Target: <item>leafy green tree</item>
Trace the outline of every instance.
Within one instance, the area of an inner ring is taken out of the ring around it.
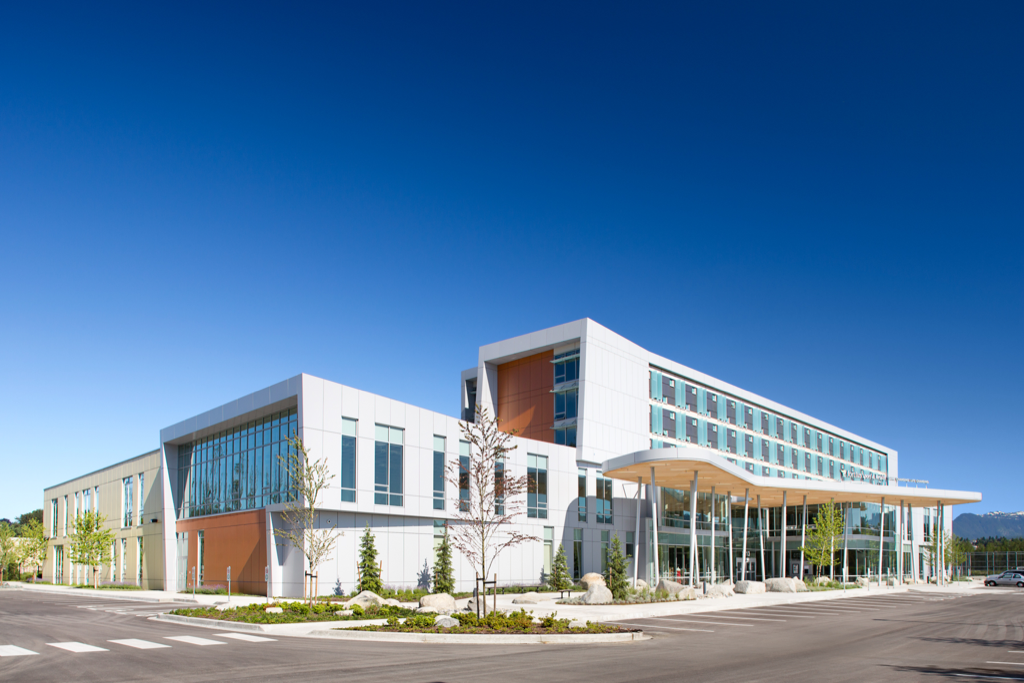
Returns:
[[[359,575],[358,592],[367,591],[379,594],[383,588],[380,577],[380,567],[378,563],[374,537],[367,523],[364,533],[361,538],[360,544]]]
[[[98,512],[89,510],[82,513],[75,519],[72,531],[68,536],[69,540],[69,560],[74,563],[92,567],[93,571],[93,584],[98,587],[99,573],[99,568],[106,563],[108,553],[115,538],[113,530],[104,527],[107,518]]]
[[[45,533],[45,529],[41,521],[31,517],[25,522],[21,524],[21,560],[34,568],[36,574],[40,573],[47,557],[49,539]]]
[[[40,508],[27,513],[22,514],[18,516],[15,526],[16,531],[18,536],[23,537],[28,536],[25,527],[33,521],[37,521],[41,526],[43,522],[43,510]]]
[[[4,579],[4,575],[10,564],[15,564],[19,561],[18,552],[18,540],[17,540],[14,527],[5,520],[0,520],[0,584]]]
[[[844,523],[841,509],[832,502],[820,505],[814,520],[813,526],[807,534],[806,544],[800,549],[807,555],[808,560],[816,567],[819,577],[825,567],[833,567],[835,561],[835,554],[837,546],[837,539],[841,538],[844,528]]]
[[[628,561],[623,551],[618,535],[614,533],[608,553],[607,563],[606,584],[615,599],[621,600],[627,597],[629,590],[627,575]]]
[[[455,588],[452,563],[452,553],[447,524],[441,541],[436,550],[435,562],[433,576],[433,592],[452,594]]]
[[[551,571],[547,582],[549,586],[555,590],[565,590],[571,587],[573,582],[570,576],[567,564],[567,560],[563,545],[560,543],[552,564]]]

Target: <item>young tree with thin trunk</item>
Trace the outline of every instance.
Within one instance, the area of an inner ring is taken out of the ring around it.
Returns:
[[[627,597],[629,590],[629,582],[627,578],[628,561],[622,549],[618,535],[614,534],[608,551],[606,579],[606,584],[614,599],[621,600]]]
[[[292,487],[283,517],[289,527],[274,530],[275,535],[290,543],[304,554],[310,575],[315,575],[318,568],[334,549],[337,542],[336,525],[326,528],[318,527],[317,503],[335,475],[330,473],[326,459],[313,460],[299,437],[288,437],[289,451],[288,456],[278,456],[280,461],[284,464]],[[309,587],[309,604],[316,596],[316,589],[310,576]],[[304,599],[306,596],[306,581],[304,581]]]
[[[508,445],[516,431],[506,432],[500,429],[500,419],[491,415],[487,409],[477,404],[475,422],[459,421],[463,436],[470,445],[470,454],[464,466],[461,460],[450,462],[446,477],[458,497],[453,508],[456,521],[451,530],[453,546],[475,567],[478,574],[483,578],[489,577],[496,559],[504,550],[538,539],[513,528],[512,521],[524,512],[523,494],[527,491],[528,479],[526,475],[515,476],[510,470],[507,458],[512,449]]]
[[[105,560],[109,557],[109,551],[115,539],[115,534],[113,530],[105,527],[106,517],[98,512],[90,510],[82,513],[75,519],[72,531],[68,536],[69,540],[69,560],[73,563],[91,567],[93,572],[93,586],[98,588],[99,570],[101,566],[108,564]]]
[[[834,564],[837,538],[841,538],[843,531],[844,523],[841,509],[832,502],[820,505],[814,520],[813,526],[807,534],[806,545],[801,549],[816,568],[819,578],[823,568],[830,567]]]

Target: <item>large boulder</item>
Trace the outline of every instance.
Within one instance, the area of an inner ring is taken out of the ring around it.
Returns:
[[[655,589],[656,592],[667,592],[670,596],[674,596],[684,590],[685,586],[683,584],[663,578],[659,580],[659,581]]]
[[[766,592],[766,587],[763,582],[742,580],[736,583],[735,590],[736,594],[762,594]]]
[[[424,612],[432,610],[441,614],[449,614],[457,610],[455,601],[452,596],[446,593],[440,593],[422,596],[419,601],[419,610]]]
[[[513,599],[513,604],[538,604],[542,598],[537,592],[531,591],[520,595]]]
[[[867,578],[863,577],[859,577],[855,580],[858,587],[870,587],[870,582]]]
[[[776,578],[770,578],[765,583],[766,589],[768,592],[791,593],[796,593],[797,589],[794,579],[786,577],[780,577]]]
[[[611,604],[613,601],[613,596],[611,592],[604,583],[591,583],[586,593],[582,598],[582,603],[591,605],[602,604]]]
[[[400,607],[401,603],[397,599],[392,598],[384,600],[384,604],[389,606]]]
[[[354,606],[358,606],[364,610],[372,606],[379,608],[385,604],[385,600],[371,591],[362,591],[345,603],[345,606],[350,609]]]
[[[589,590],[590,586],[593,584],[605,585],[604,577],[600,574],[591,572],[584,575],[581,579],[580,583],[585,590]]]
[[[649,588],[649,584],[645,581],[641,579],[637,579],[634,587],[638,590],[644,590]]]
[[[720,584],[712,584],[706,585],[705,596],[709,598],[728,598],[736,595],[732,585],[728,583],[724,583]]]
[[[809,589],[802,579],[798,578],[793,578],[794,585],[796,589],[796,592],[808,592]]]

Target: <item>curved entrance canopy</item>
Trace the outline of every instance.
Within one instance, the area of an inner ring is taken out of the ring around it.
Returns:
[[[890,485],[877,485],[858,482],[825,481],[768,477],[757,475],[729,462],[725,457],[692,447],[678,447],[645,450],[613,458],[603,463],[604,476],[632,482],[651,483],[652,469],[657,486],[688,491],[697,473],[697,490],[703,492],[716,488],[718,493],[730,492],[741,497],[747,488],[752,499],[760,494],[762,506],[774,507],[783,505],[783,493],[788,494],[789,504],[793,504],[797,496],[807,495],[807,504],[820,504],[830,502],[881,502],[884,498],[890,505],[900,501],[915,507],[929,507],[979,502],[983,498],[979,492],[958,491]]]

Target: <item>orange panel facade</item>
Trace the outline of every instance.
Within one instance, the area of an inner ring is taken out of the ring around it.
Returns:
[[[554,398],[551,392],[554,382],[553,367],[551,363],[554,351],[548,351],[509,362],[498,366],[497,413],[502,422],[502,429],[506,431],[517,430],[518,436],[553,443]]]
[[[227,586],[227,566],[231,567],[231,592],[266,595],[265,568],[267,563],[266,522],[264,509],[191,518],[176,522],[177,532],[188,532],[188,571],[197,564],[199,530],[203,532],[204,541],[202,586]]]

